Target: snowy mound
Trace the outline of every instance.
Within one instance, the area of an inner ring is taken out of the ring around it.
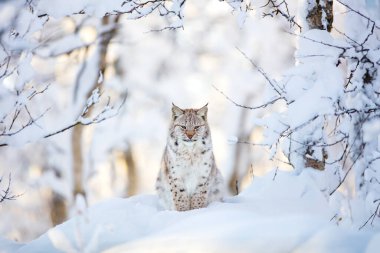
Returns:
[[[105,252],[109,253],[126,252],[369,252],[378,252],[380,245],[380,233],[357,231],[339,227],[330,220],[333,215],[325,198],[315,186],[313,181],[306,172],[298,176],[288,173],[278,172],[273,181],[274,174],[270,173],[264,177],[254,179],[252,185],[238,196],[226,199],[223,203],[213,203],[207,208],[183,212],[162,210],[155,195],[142,195],[125,199],[112,199],[101,203],[83,211],[83,213],[52,229],[37,239],[24,245],[13,245],[0,240],[0,245],[8,248],[10,252],[30,253],[35,252]]]

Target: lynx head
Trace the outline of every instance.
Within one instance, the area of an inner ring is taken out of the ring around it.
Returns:
[[[195,142],[199,140],[208,135],[207,110],[208,110],[207,106],[208,104],[199,109],[182,109],[177,106],[173,102],[172,111],[172,123],[171,132],[173,137],[176,136],[176,139],[184,141],[188,143]]]

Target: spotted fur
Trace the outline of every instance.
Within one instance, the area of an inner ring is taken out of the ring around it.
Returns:
[[[215,163],[212,146],[210,131],[207,121],[207,105],[199,109],[181,109],[173,104],[172,111],[172,119],[167,142],[164,152],[158,177],[156,183],[156,189],[160,198],[167,209],[182,211],[206,207],[210,203],[217,200],[221,200],[223,193],[223,179]]]

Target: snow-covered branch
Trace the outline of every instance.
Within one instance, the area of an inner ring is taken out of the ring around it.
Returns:
[[[281,80],[275,81],[241,50],[240,52],[265,79],[274,97],[261,105],[253,107],[240,104],[215,87],[214,88],[228,100],[238,107],[251,110],[263,110],[281,100],[285,101],[284,108],[260,120],[258,124],[266,129],[265,138],[262,143],[252,143],[247,140],[238,140],[234,143],[254,145],[262,144],[270,149],[271,153],[286,157],[288,161],[297,172],[309,167],[322,171],[330,178],[320,185],[327,198],[336,195],[341,187],[347,187],[346,180],[354,176],[356,189],[367,201],[369,208],[377,206],[370,217],[363,226],[378,217],[379,204],[369,200],[380,197],[379,145],[380,105],[379,79],[380,67],[380,56],[378,52],[380,45],[380,29],[375,18],[370,17],[363,11],[354,8],[346,1],[338,0],[337,2],[347,9],[347,23],[352,19],[357,19],[356,23],[351,23],[341,31],[337,25],[332,25],[332,1],[305,1],[305,7],[309,12],[304,17],[309,25],[300,33],[284,31],[298,39],[298,48],[296,52],[296,66],[285,73]],[[283,15],[292,26],[295,18],[288,13],[286,1],[266,1],[266,7],[273,11],[263,16]],[[244,2],[230,1],[237,6],[241,6]],[[338,36],[328,33],[332,29],[337,32]],[[276,111],[276,106],[270,108]],[[274,154],[272,160],[276,159]]]
[[[73,2],[69,5],[64,4],[58,0],[53,1],[62,8],[58,11],[50,0],[43,0],[31,5],[31,10],[36,12],[37,17],[41,18],[58,17],[76,15],[82,15],[102,17],[112,15],[119,15],[124,14],[130,19],[139,19],[147,16],[155,12],[156,12],[161,16],[166,16],[174,19],[173,24],[169,25],[174,29],[184,26],[182,24],[184,16],[183,14],[183,10],[186,0],[176,0],[172,1],[166,0],[122,0],[100,1],[94,2],[89,0],[77,2]]]
[[[74,91],[74,103],[83,85],[83,78],[92,67],[90,63],[97,59],[90,57],[93,48],[106,41],[108,46],[110,40],[116,33],[118,21],[108,25],[94,22],[94,16],[107,18],[111,15],[116,15],[118,20],[122,15],[132,19],[136,19],[147,16],[155,12],[172,20],[168,27],[162,29],[173,29],[182,27],[184,15],[183,10],[186,0],[171,1],[165,0],[139,0],[85,1],[71,1],[69,5],[63,1],[55,0],[43,0],[39,1],[8,1],[0,3],[0,7],[8,8],[10,14],[3,18],[0,27],[0,95],[5,96],[14,103],[13,107],[3,107],[0,116],[0,147],[9,145],[8,139],[33,126],[43,129],[38,123],[50,111],[50,107],[36,110],[35,106],[37,96],[41,97],[52,83],[56,85],[53,72],[48,76],[39,77],[32,61],[42,59],[47,61],[57,59],[63,56],[70,56],[79,57],[84,54],[77,62],[81,63],[75,82]],[[102,122],[111,116],[116,109],[107,104],[103,111],[91,119],[87,118],[82,115],[70,125],[43,136],[48,137],[67,130],[76,125],[85,125]],[[62,29],[64,25],[74,26],[68,30]],[[94,103],[84,108],[93,108]]]
[[[9,111],[4,113],[0,121],[0,137],[11,137],[16,135],[33,125],[38,126],[38,121],[51,109],[49,108],[45,109],[43,112],[33,116],[28,107],[33,103],[33,99],[37,96],[43,94],[48,88],[51,85],[49,84],[43,88],[39,90],[33,87],[31,88],[24,88],[17,96],[13,106]],[[6,143],[0,143],[0,147],[9,145]]]
[[[296,16],[290,13],[288,3],[284,0],[267,0],[267,3],[261,8],[269,7],[269,8],[268,12],[263,11],[263,17],[273,17],[279,15],[283,17],[289,23],[290,27],[296,26],[299,30],[299,31],[303,31],[301,26],[296,20]]]
[[[110,98],[108,98],[106,103],[99,112],[94,115],[87,115],[89,111],[94,109],[97,104],[99,104],[101,95],[99,89],[100,88],[96,88],[88,99],[86,104],[82,110],[82,112],[78,118],[75,121],[68,125],[53,131],[47,133],[41,136],[41,138],[48,138],[55,135],[62,133],[78,125],[86,125],[97,124],[102,122],[110,118],[117,116],[120,110],[124,104],[126,100],[126,96],[123,97],[118,105],[110,105]],[[16,104],[11,115],[10,122],[9,126],[5,125],[6,119],[8,117],[4,117],[2,123],[1,121],[3,131],[0,133],[0,137],[10,137],[14,136],[18,134],[27,128],[33,125],[37,125],[37,121],[43,117],[50,110],[47,109],[41,114],[35,117],[32,116],[28,109],[27,105],[16,102]],[[13,130],[16,121],[21,120],[21,115],[22,113],[27,115],[28,119],[25,124],[20,123],[18,128]],[[34,91],[26,97],[31,100],[35,95],[43,93],[48,87],[40,91]],[[0,147],[10,145],[6,138],[0,143]]]
[[[302,26],[298,23],[296,19],[296,15],[292,14],[289,8],[289,5],[286,0],[265,0],[265,3],[260,6],[255,6],[254,1],[248,0],[221,0],[226,2],[230,5],[234,12],[237,12],[240,19],[239,22],[240,24],[244,23],[246,16],[244,13],[246,13],[252,10],[262,10],[262,17],[274,17],[279,16],[283,18],[289,24],[290,28],[296,27],[300,31],[302,31]]]
[[[81,115],[72,123],[58,130],[56,130],[43,136],[43,138],[48,138],[55,135],[62,133],[78,125],[86,125],[97,124],[102,122],[110,118],[117,116],[120,110],[124,104],[126,100],[126,95],[122,99],[120,104],[116,106],[117,105],[110,105],[110,100],[108,97],[106,104],[101,111],[94,115],[89,117],[86,116],[89,110],[93,109],[95,105],[99,103],[101,95],[98,87],[92,93],[92,95],[88,99],[86,104],[82,111]]]

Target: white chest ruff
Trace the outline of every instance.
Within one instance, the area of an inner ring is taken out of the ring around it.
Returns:
[[[180,158],[176,159],[175,167],[175,173],[182,179],[187,192],[190,194],[194,193],[196,189],[203,177],[208,177],[210,172],[210,159],[201,155],[197,156],[189,157],[186,159]]]

